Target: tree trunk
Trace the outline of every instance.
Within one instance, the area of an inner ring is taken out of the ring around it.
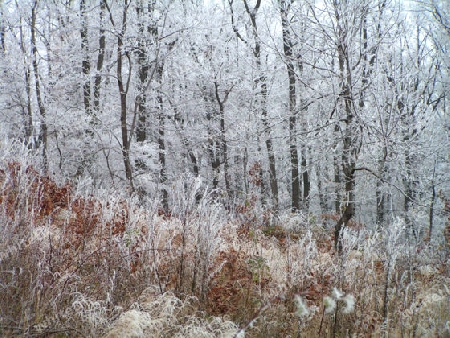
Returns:
[[[20,47],[23,57],[24,73],[25,86],[26,94],[26,111],[24,111],[24,123],[25,143],[29,148],[34,149],[35,143],[33,132],[33,115],[31,101],[32,101],[31,94],[31,70],[26,60],[26,56],[25,43],[23,38],[22,17],[20,21],[19,31]]]
[[[273,212],[277,213],[279,208],[279,197],[275,155],[271,133],[271,127],[268,120],[267,105],[268,90],[267,89],[267,80],[262,68],[261,46],[256,19],[256,16],[261,4],[261,0],[257,0],[255,6],[251,9],[248,4],[247,0],[244,0],[245,9],[251,21],[254,45],[252,49],[253,55],[255,59],[257,68],[259,75],[256,82],[260,87],[260,91],[259,95],[261,99],[260,105],[261,113],[261,119],[263,124],[269,167],[269,173],[270,187],[272,195]],[[231,18],[234,32],[236,33],[237,37],[248,45],[248,41],[245,40],[235,27],[234,24],[233,1],[229,0],[229,4],[231,11]],[[264,197],[262,195],[262,204],[263,202]],[[260,186],[263,190],[263,185]]]
[[[334,182],[335,198],[334,205],[335,213],[340,214],[341,212],[341,175],[340,162],[339,158],[337,154],[337,145],[333,145],[335,150],[333,156],[334,178]],[[339,139],[339,136],[340,128],[337,121],[335,127],[334,131],[337,139]]]
[[[436,184],[435,186],[436,172],[437,161],[436,159],[434,165],[433,170],[433,174],[431,184],[431,190],[432,194],[431,195],[431,199],[429,209],[429,226],[428,237],[430,241],[432,237],[433,228],[434,224],[433,225],[434,219],[434,206],[436,198]]]
[[[80,3],[81,27],[80,33],[81,39],[81,49],[83,57],[82,62],[83,86],[82,84],[83,92],[83,100],[85,111],[86,116],[91,119],[92,117],[92,112],[90,100],[91,100],[91,91],[90,72],[90,68],[91,68],[89,55],[88,32],[86,20],[86,15],[85,0],[81,0]],[[88,131],[88,135],[92,136],[92,131]]]
[[[290,8],[290,4],[284,0],[280,1],[281,22],[282,24],[283,49],[289,82],[288,90],[289,96],[289,142],[290,156],[291,178],[291,207],[294,212],[300,209],[301,192],[300,185],[299,164],[297,142],[297,125],[296,80],[294,66],[292,58],[292,50],[293,44],[291,40],[289,23],[288,19],[288,15]]]
[[[80,31],[81,45],[82,59],[81,66],[83,79],[82,80],[83,100],[86,118],[88,118],[90,127],[85,130],[86,137],[84,140],[84,146],[82,150],[82,157],[81,161],[78,165],[77,171],[75,175],[76,177],[80,177],[91,165],[92,157],[89,153],[91,142],[90,142],[94,136],[94,131],[90,128],[93,123],[93,113],[91,105],[91,88],[90,73],[91,67],[89,55],[88,30],[86,20],[86,7],[85,0],[81,0],[80,5],[81,27]]]
[[[100,110],[100,93],[101,83],[102,79],[101,72],[103,68],[104,59],[106,44],[106,40],[104,24],[104,18],[106,7],[106,0],[100,0],[100,6],[99,27],[100,25],[99,34],[99,46],[97,58],[97,64],[93,91],[94,89],[93,98],[94,98],[93,105],[93,120],[94,126],[97,122],[97,115]]]
[[[404,181],[405,189],[404,203],[405,219],[405,223],[408,228],[412,228],[413,224],[410,215],[410,210],[413,204],[414,196],[414,190],[412,182],[412,172],[411,157],[409,151],[409,149],[405,149],[405,167],[406,169]],[[406,140],[410,139],[407,136]]]
[[[129,151],[130,151],[130,144],[128,135],[127,116],[127,96],[129,80],[125,85],[123,79],[123,39],[125,35],[127,24],[127,12],[129,4],[127,0],[126,0],[123,8],[121,28],[117,38],[117,80],[120,97],[120,112],[121,132],[122,150],[122,154],[125,170],[126,179],[129,183],[131,190],[134,190],[133,183],[132,170]]]
[[[327,214],[328,212],[328,207],[327,202],[325,196],[326,191],[325,190],[323,182],[324,177],[322,171],[320,164],[318,163],[316,167],[317,184],[318,190],[319,203],[322,215],[323,214]]]
[[[347,15],[348,9],[340,8],[340,3],[335,2],[335,13],[338,30],[338,45],[337,43],[340,81],[340,98],[343,102],[345,117],[343,121],[345,124],[341,162],[344,182],[345,195],[342,215],[335,227],[335,248],[338,252],[342,252],[341,234],[343,229],[353,217],[355,213],[355,185],[356,173],[355,175],[356,161],[360,148],[359,142],[360,138],[359,131],[354,120],[354,115],[353,111],[355,108],[352,93],[352,69],[350,65],[350,57],[348,54],[348,46],[346,41],[346,35],[349,34],[348,27],[344,27],[344,20],[341,21],[341,14]]]
[[[167,212],[169,211],[168,198],[168,192],[166,188],[167,179],[166,166],[166,160],[165,137],[165,117],[163,108],[163,100],[162,93],[158,91],[157,97],[158,109],[158,117],[159,125],[158,134],[159,158],[160,168],[159,179],[159,183],[161,187],[161,201],[163,209]],[[157,71],[157,80],[161,86],[163,71],[163,66],[159,64]]]
[[[383,158],[379,162],[379,170],[378,168],[379,176],[377,179],[376,186],[376,225],[383,225],[385,221],[385,216],[386,210],[385,206],[386,202],[386,195],[383,190],[383,182],[385,181],[386,173],[386,164],[387,150],[385,146],[383,153]]]
[[[309,197],[311,188],[311,184],[309,174],[307,167],[307,152],[306,145],[303,144],[301,147],[301,155],[302,153],[301,165],[303,182],[302,187],[303,185],[303,205],[305,212],[308,212],[309,210],[310,201]]]
[[[208,112],[207,114],[208,126],[208,150],[211,162],[211,167],[213,176],[212,181],[212,188],[215,193],[218,187],[219,182],[220,170],[220,154],[221,150],[220,143],[216,134],[211,126],[215,119],[214,118],[212,113]],[[205,100],[209,100],[206,97]],[[211,109],[215,109],[212,106]]]
[[[143,21],[145,10],[144,5],[141,1],[136,8],[139,21],[139,38],[137,55],[139,68],[138,69],[138,76],[139,80],[138,91],[137,106],[138,110],[137,115],[138,113],[136,132],[136,142],[141,143],[147,141],[148,138],[147,133],[147,119],[148,115],[147,104],[147,95],[146,91],[147,87],[149,70],[150,69],[146,47],[145,38],[146,40],[146,30]],[[141,170],[146,170],[145,159],[139,157],[136,161],[136,167]],[[147,31],[151,30],[151,26],[147,26]]]
[[[48,173],[48,166],[47,149],[48,143],[47,139],[48,135],[46,120],[46,108],[45,108],[42,96],[39,72],[37,60],[36,20],[38,0],[33,2],[32,10],[31,27],[32,62],[32,66],[34,71],[35,79],[35,89],[38,106],[40,114],[40,129],[38,141],[39,146],[43,145],[42,146],[43,156],[43,166],[44,172]]]
[[[4,1],[2,0],[0,0],[0,52],[4,52],[5,50],[5,34],[4,15],[4,11],[3,7],[4,5]]]
[[[225,123],[225,104],[228,98],[229,94],[231,90],[225,90],[225,94],[223,99],[220,98],[219,90],[219,86],[217,82],[215,82],[215,97],[217,102],[219,106],[219,111],[220,133],[220,140],[222,160],[224,164],[224,175],[225,185],[226,191],[228,195],[228,198],[231,198],[230,178],[229,173],[228,151],[227,147]]]

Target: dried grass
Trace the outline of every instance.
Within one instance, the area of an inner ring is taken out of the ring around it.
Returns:
[[[157,208],[143,210],[131,199],[109,196],[85,196],[74,193],[75,189],[69,185],[59,186],[48,177],[43,177],[31,167],[18,163],[8,163],[0,173],[0,334],[6,336],[145,337],[183,337],[284,336],[301,334],[305,336],[362,336],[371,334],[413,336],[445,336],[450,334],[449,253],[434,244],[422,245],[420,252],[409,240],[400,220],[377,232],[362,228],[348,229],[344,234],[344,252],[338,256],[334,251],[332,233],[301,216],[282,215],[282,223],[263,227],[249,206],[238,209],[242,214],[232,218],[221,206],[206,198],[197,204],[192,192],[178,197],[178,209],[169,213],[160,213]],[[355,311],[345,313],[349,295],[355,296]],[[335,287],[348,297],[339,297]]]

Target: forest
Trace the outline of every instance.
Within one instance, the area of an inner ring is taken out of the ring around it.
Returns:
[[[0,335],[8,337],[278,337],[445,337],[450,336],[450,17],[449,0],[0,0]]]

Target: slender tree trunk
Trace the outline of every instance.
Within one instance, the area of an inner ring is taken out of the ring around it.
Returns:
[[[282,25],[283,49],[289,82],[288,90],[289,94],[289,142],[290,156],[291,178],[291,203],[292,211],[298,211],[300,208],[301,193],[299,167],[299,163],[297,143],[297,123],[296,78],[292,56],[292,50],[293,44],[291,40],[289,23],[288,19],[288,15],[290,8],[290,1],[281,0],[280,3],[281,21]]]
[[[208,143],[208,153],[210,158],[210,162],[212,171],[212,188],[215,193],[218,188],[220,173],[220,160],[222,148],[220,142],[220,135],[218,135],[217,127],[215,127],[219,121],[219,115],[216,108],[214,101],[216,99],[213,91],[208,89],[206,85],[202,87],[204,91],[203,97],[207,111],[206,116],[207,121]]]
[[[385,206],[386,202],[386,195],[383,190],[383,184],[386,174],[386,165],[385,160],[387,156],[387,150],[385,146],[383,158],[379,162],[379,167],[378,171],[379,173],[379,177],[376,183],[376,225],[383,225],[385,221],[385,216],[386,210]]]
[[[128,133],[127,118],[127,94],[129,81],[124,84],[123,75],[123,39],[125,35],[127,24],[127,13],[129,4],[128,0],[126,0],[123,8],[121,28],[117,36],[117,80],[120,98],[120,114],[121,130],[122,152],[122,156],[124,164],[126,178],[132,190],[134,189],[133,184],[132,169],[130,159],[130,145]]]
[[[341,217],[335,226],[335,248],[338,252],[342,252],[342,245],[341,236],[342,230],[354,216],[355,212],[355,187],[356,173],[355,175],[356,161],[360,148],[360,138],[359,131],[354,120],[354,100],[352,94],[352,70],[348,53],[348,46],[346,40],[346,35],[349,34],[348,29],[341,20],[341,14],[347,15],[346,11],[341,12],[343,8],[339,8],[341,3],[335,2],[335,12],[338,30],[338,58],[341,87],[341,99],[343,102],[345,116],[344,120],[345,126],[343,138],[343,144],[341,161],[345,193],[343,211]]]
[[[379,180],[377,180],[376,187],[376,224],[379,225],[383,225],[385,220],[385,195],[382,191],[382,182]]]
[[[272,196],[272,200],[274,212],[277,213],[279,208],[278,180],[277,178],[276,165],[275,154],[272,140],[271,135],[271,127],[267,117],[267,86],[265,76],[261,78],[262,83],[261,85],[262,107],[262,120],[265,132],[265,143],[268,155],[269,167],[269,179]],[[262,179],[262,172],[261,177]]]
[[[27,99],[27,105],[25,115],[25,137],[28,147],[34,148],[35,144],[33,137],[33,116],[31,102],[31,71],[28,65],[26,65],[24,77],[25,79],[25,84],[27,96],[26,101]]]
[[[220,154],[221,150],[220,143],[217,139],[218,137],[214,132],[212,127],[208,125],[208,149],[211,161],[211,167],[213,175],[212,185],[213,191],[217,190],[219,182],[220,170]],[[211,113],[207,113],[207,118],[210,125],[214,119]]]
[[[337,154],[337,151],[334,151],[333,157],[334,177],[334,182],[335,198],[334,205],[335,213],[340,214],[341,212],[341,183],[342,185],[341,177],[340,160]],[[334,131],[337,139],[338,137],[339,139],[340,128],[338,124],[338,122],[337,121],[335,127]],[[337,149],[337,145],[334,145],[335,150]]]
[[[104,19],[106,8],[106,0],[100,0],[100,4],[99,27],[100,25],[99,34],[99,47],[97,57],[97,61],[96,72],[94,80],[94,84],[93,91],[94,89],[93,98],[93,120],[94,126],[97,122],[97,115],[100,110],[100,93],[102,77],[101,73],[103,68],[104,59],[106,44],[105,27]]]
[[[243,152],[243,158],[242,162],[243,166],[243,178],[242,178],[244,185],[244,192],[245,196],[248,196],[249,192],[249,188],[248,171],[248,148],[246,147],[244,147]]]
[[[327,214],[328,212],[328,207],[325,195],[326,192],[323,183],[323,179],[324,179],[322,171],[320,164],[317,164],[316,169],[317,183],[318,191],[319,203],[322,215],[323,214]]]
[[[408,228],[412,228],[413,225],[410,216],[410,210],[413,204],[413,200],[414,192],[413,187],[411,182],[412,180],[412,169],[411,158],[410,154],[409,149],[405,149],[405,169],[406,167],[404,183],[405,187],[404,205],[405,215],[405,222]],[[410,139],[406,136],[406,140]]]
[[[271,126],[268,120],[267,103],[268,93],[267,84],[267,80],[262,68],[261,46],[256,19],[257,13],[261,5],[261,0],[257,0],[254,7],[250,8],[247,0],[244,0],[245,9],[250,19],[252,26],[253,39],[254,45],[252,48],[253,55],[255,59],[257,68],[259,75],[257,83],[260,87],[259,97],[261,98],[260,106],[261,112],[261,118],[264,130],[265,142],[269,165],[269,171],[270,187],[272,195],[273,212],[277,213],[279,208],[279,201],[278,182],[276,168],[276,162],[275,155],[271,133]],[[235,26],[234,19],[233,4],[233,0],[228,0],[231,11],[231,17],[234,33],[235,31],[237,37],[247,45],[249,45],[248,41],[244,39]],[[262,194],[261,200],[264,205],[264,198]],[[260,189],[264,190],[262,184]]]
[[[24,111],[24,125],[25,139],[25,143],[29,148],[33,149],[35,146],[35,141],[33,138],[33,115],[31,101],[32,101],[31,94],[31,70],[27,62],[26,57],[25,43],[23,38],[22,17],[20,21],[19,31],[20,47],[23,57],[24,73],[25,86],[26,94],[26,111]]]
[[[145,28],[143,21],[145,11],[143,2],[140,2],[136,9],[137,9],[137,14],[140,21],[139,28],[139,38],[137,55],[139,68],[138,69],[138,77],[139,79],[137,105],[138,109],[138,121],[136,131],[136,142],[144,142],[148,140],[147,131],[147,119],[148,115],[147,102],[147,95],[146,91],[147,87],[148,77],[150,67],[148,57],[145,40],[146,38],[146,33],[151,30],[151,27]],[[136,167],[141,170],[146,170],[145,159],[139,157],[136,161]]]
[[[159,124],[158,135],[159,155],[160,171],[160,180],[159,182],[161,186],[161,196],[162,206],[166,213],[169,209],[168,200],[168,192],[166,187],[167,179],[166,167],[165,133],[165,119],[164,112],[160,111],[158,115]],[[161,108],[163,103],[161,95],[157,98]]]
[[[83,56],[82,63],[83,85],[82,84],[83,92],[83,99],[86,117],[92,118],[91,99],[91,90],[90,71],[91,67],[90,62],[89,53],[88,32],[86,20],[86,9],[85,0],[81,0],[80,3],[81,27],[80,36],[81,34],[81,49]],[[92,131],[89,131],[88,134],[92,135]]]
[[[40,78],[37,60],[37,56],[36,21],[38,1],[37,0],[33,2],[32,10],[31,27],[32,66],[34,71],[35,79],[35,89],[38,106],[40,114],[40,131],[38,141],[39,146],[42,146],[43,156],[43,166],[44,172],[48,172],[48,166],[47,149],[48,143],[47,139],[48,135],[46,120],[46,109],[43,101],[41,89]]]
[[[230,179],[229,172],[228,151],[227,147],[225,123],[225,104],[228,99],[229,94],[231,90],[225,90],[225,94],[223,99],[220,98],[219,90],[219,86],[217,82],[215,82],[215,97],[217,102],[219,106],[219,112],[220,132],[220,136],[221,154],[223,158],[224,168],[224,177],[226,190],[229,198],[231,197]]]
[[[5,34],[4,15],[4,10],[3,8],[4,4],[4,0],[0,0],[0,52],[5,52]]]
[[[180,138],[186,150],[187,156],[189,158],[192,170],[193,173],[195,177],[199,177],[199,168],[196,154],[191,144],[190,143],[189,138],[186,134],[185,127],[185,123],[183,118],[181,118],[176,108],[177,107],[174,108],[175,112],[175,117],[174,119],[175,123],[175,127],[180,135]]]
[[[430,204],[429,209],[429,226],[428,237],[430,241],[432,237],[433,228],[434,224],[433,225],[434,219],[434,206],[436,198],[436,190],[435,181],[436,171],[437,161],[436,159],[434,165],[433,170],[433,174],[431,184],[431,189],[432,191]]]
[[[160,168],[159,178],[159,182],[161,186],[161,200],[163,208],[167,213],[169,209],[168,200],[168,192],[166,186],[167,181],[166,162],[165,134],[165,116],[163,108],[163,98],[162,93],[158,91],[157,97],[158,107],[159,112],[158,113],[159,128],[158,131],[158,139],[159,153],[158,153]],[[157,71],[157,80],[161,86],[163,71],[163,66],[159,64]]]
[[[82,59],[81,66],[83,78],[82,81],[83,99],[85,114],[89,121],[89,127],[85,131],[86,138],[84,140],[84,146],[82,150],[82,157],[81,161],[78,165],[77,171],[75,175],[76,177],[80,177],[91,166],[92,158],[88,149],[91,148],[91,142],[95,132],[91,129],[93,117],[93,113],[91,105],[91,86],[90,73],[91,67],[89,53],[88,31],[86,19],[86,5],[85,0],[81,0],[80,5],[81,27],[80,31],[81,45]]]
[[[306,145],[302,143],[301,150],[301,156],[302,154],[301,165],[303,182],[302,187],[303,185],[303,204],[305,211],[309,210],[310,201],[309,197],[311,188],[311,184],[307,167],[307,152]]]
[[[173,108],[175,112],[174,121],[175,130],[176,129],[180,136],[181,141],[186,150],[186,156],[189,160],[190,164],[189,165],[195,177],[199,177],[199,166],[196,154],[192,146],[189,138],[186,134],[185,125],[185,121],[180,115],[176,107]],[[201,192],[197,191],[195,198],[197,203],[199,203],[202,197]]]

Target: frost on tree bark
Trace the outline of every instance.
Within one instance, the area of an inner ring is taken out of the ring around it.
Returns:
[[[95,125],[97,122],[97,115],[100,111],[100,93],[102,78],[101,74],[103,67],[104,59],[106,48],[105,24],[104,19],[106,8],[106,0],[100,0],[99,25],[99,37],[97,58],[96,73],[94,78],[93,95],[93,124]]]
[[[19,33],[19,37],[20,49],[22,53],[23,63],[24,79],[25,83],[26,101],[26,108],[23,113],[24,117],[24,121],[25,143],[30,149],[34,149],[36,145],[33,133],[33,122],[32,99],[31,70],[29,65],[27,61],[27,53],[25,45],[23,28],[22,21],[22,16],[20,19]]]
[[[158,142],[159,152],[158,154],[160,166],[159,180],[161,195],[161,200],[163,208],[167,213],[169,209],[168,202],[168,192],[166,186],[167,181],[166,162],[165,135],[165,116],[163,102],[163,96],[162,92],[158,91],[157,95],[158,111],[158,119],[159,123],[158,128]],[[157,66],[156,76],[156,80],[160,86],[162,82],[163,68],[163,64]]]
[[[335,1],[333,2],[336,25],[336,32],[339,74],[340,90],[338,99],[343,110],[343,118],[340,118],[344,125],[342,129],[342,146],[341,165],[343,177],[344,189],[344,198],[342,208],[342,214],[335,226],[334,234],[335,236],[335,247],[338,252],[343,251],[341,237],[343,227],[347,226],[349,222],[355,214],[355,182],[356,176],[355,172],[357,159],[361,148],[361,132],[360,127],[355,119],[356,109],[352,90],[353,84],[351,58],[349,51],[349,41],[353,36],[349,26],[350,20],[344,16],[350,16],[349,9],[347,5],[347,1],[341,2]]]
[[[258,32],[258,27],[256,19],[258,11],[261,5],[261,0],[258,0],[253,8],[250,7],[247,0],[244,0],[244,4],[246,12],[248,15],[251,23],[253,39],[253,46],[251,46],[252,52],[255,59],[258,75],[256,82],[260,89],[258,94],[260,101],[261,120],[263,125],[265,141],[269,165],[269,172],[270,186],[272,197],[273,209],[276,214],[279,208],[279,204],[278,181],[277,176],[275,154],[271,132],[271,126],[269,120],[267,108],[268,90],[267,83],[267,79],[262,67],[261,42]],[[233,0],[228,0],[229,5],[231,12],[231,17],[233,30],[238,38],[248,46],[250,46],[250,44],[239,32],[235,24],[233,8]]]
[[[40,128],[38,140],[38,146],[42,148],[43,164],[43,168],[44,172],[48,172],[48,158],[47,154],[48,138],[48,130],[46,120],[46,109],[44,104],[42,91],[41,86],[39,70],[37,58],[37,39],[36,35],[37,31],[37,14],[38,0],[35,0],[32,5],[31,26],[31,43],[32,65],[34,71],[35,81],[35,92],[39,111],[40,115]]]
[[[409,50],[415,57],[415,64],[408,63],[401,56],[400,63],[400,75],[401,81],[396,95],[397,107],[403,127],[402,130],[402,138],[404,158],[404,172],[402,176],[404,187],[404,212],[405,224],[409,228],[416,239],[418,235],[417,230],[414,226],[414,222],[411,216],[411,211],[419,196],[419,179],[415,164],[419,162],[420,156],[414,146],[416,144],[415,139],[417,138],[421,128],[419,122],[422,109],[420,107],[422,98],[426,96],[427,89],[433,82],[421,80],[417,72],[413,75],[409,82],[404,81],[402,77],[409,78],[411,70],[414,72],[425,67],[422,63],[423,59],[420,32],[420,27],[416,26],[415,46]],[[405,99],[410,96],[412,96],[410,100]],[[426,104],[431,106],[431,101]],[[410,65],[413,69],[408,69]]]
[[[121,136],[121,150],[123,163],[124,163],[126,179],[132,191],[134,191],[132,166],[130,160],[130,140],[128,135],[127,116],[127,96],[130,84],[131,75],[131,71],[128,71],[128,76],[126,81],[124,81],[123,66],[123,59],[124,55],[128,58],[129,68],[131,68],[131,60],[129,54],[123,50],[124,39],[127,26],[127,14],[130,2],[126,0],[123,5],[121,25],[117,33],[117,68],[116,66],[117,74],[117,82],[120,99],[120,114]],[[107,4],[107,6],[110,16],[110,20],[113,26],[116,27],[111,10]]]
[[[137,115],[133,117],[133,121],[137,119],[137,123],[135,133],[136,137],[136,141],[141,143],[149,140],[150,136],[148,132],[148,120],[150,116],[148,91],[154,80],[155,94],[156,92],[155,103],[156,118],[158,122],[157,127],[158,159],[160,165],[158,179],[158,183],[160,187],[161,201],[161,207],[166,213],[169,210],[167,185],[166,144],[165,136],[166,122],[166,115],[164,103],[164,95],[162,90],[164,69],[163,40],[159,35],[158,23],[155,18],[155,2],[151,1],[139,0],[136,7],[138,21],[138,47],[136,51],[138,66],[138,80],[136,101]],[[143,171],[147,170],[146,162],[146,158],[137,158],[135,162],[137,169]],[[165,52],[168,53],[175,47],[176,40],[165,44],[166,48]],[[155,53],[154,60],[150,61],[150,45],[154,49],[151,51]],[[151,39],[151,43],[147,42]]]
[[[291,33],[291,22],[290,13],[293,0],[279,0],[282,29],[283,49],[288,78],[289,108],[289,146],[291,173],[291,206],[293,211],[301,209],[308,210],[309,206],[310,183],[307,165],[307,150],[305,142],[302,142],[301,149],[301,160],[299,156],[297,132],[297,121],[299,110],[304,118],[307,111],[306,101],[300,98],[300,108],[297,102],[297,78],[303,75],[303,64],[302,57],[299,52],[294,53],[294,47],[297,43],[294,40]],[[295,65],[299,74],[296,74]],[[306,131],[304,127],[302,131]]]
[[[220,97],[219,86],[217,82],[214,82],[215,90],[215,97],[217,102],[219,106],[219,111],[220,133],[220,152],[222,157],[222,161],[224,164],[224,174],[225,186],[228,197],[231,198],[230,178],[229,173],[228,150],[226,137],[225,120],[225,104],[228,99],[228,97],[232,88],[224,90],[224,97],[222,98]]]
[[[89,53],[88,29],[86,19],[86,7],[85,0],[81,0],[80,3],[81,28],[80,32],[81,42],[82,60],[81,69],[82,67],[83,82],[82,86],[83,92],[83,100],[85,112],[86,116],[90,119],[92,119],[91,98],[91,92],[90,71],[91,67]],[[87,134],[92,137],[93,135],[91,130],[87,130]]]
[[[83,101],[86,118],[89,120],[89,126],[85,131],[86,137],[84,140],[84,146],[82,150],[82,157],[81,161],[78,165],[77,171],[75,175],[76,177],[80,177],[91,165],[92,159],[88,149],[89,149],[91,144],[94,133],[91,127],[93,124],[93,113],[91,105],[91,85],[90,76],[91,66],[89,54],[89,48],[88,31],[86,13],[86,5],[85,0],[80,0],[80,10],[81,26],[80,31],[82,60],[81,64],[82,76],[82,83]]]
[[[147,91],[149,84],[149,72],[150,68],[146,42],[147,34],[150,33],[150,38],[157,38],[157,32],[155,32],[156,27],[152,27],[152,25],[145,25],[145,13],[150,17],[153,13],[153,8],[152,4],[148,3],[147,8],[148,14],[146,11],[144,1],[139,1],[136,9],[139,22],[138,31],[139,36],[138,41],[137,57],[138,63],[138,84],[137,105],[138,111],[136,131],[136,140],[139,144],[148,140],[147,131],[147,120],[148,116],[147,97]],[[136,168],[143,171],[147,169],[144,158],[136,158]]]
[[[282,25],[283,50],[289,83],[288,87],[289,97],[289,146],[291,175],[291,207],[293,212],[300,210],[301,190],[301,183],[299,175],[299,160],[297,144],[297,118],[296,77],[293,60],[293,42],[290,35],[290,31],[288,15],[290,10],[291,0],[281,0],[280,3],[281,21]]]
[[[4,4],[4,0],[0,0],[0,52],[2,52],[2,54],[5,50],[5,34],[4,15],[4,7],[3,9]]]
[[[222,150],[220,143],[220,137],[217,132],[218,128],[216,126],[218,118],[218,114],[217,109],[214,103],[215,98],[215,94],[205,85],[203,88],[203,99],[207,110],[206,115],[207,122],[208,144],[207,148],[209,154],[212,173],[212,189],[215,193],[218,188],[220,173],[221,152]]]
[[[156,100],[157,104],[158,132],[158,157],[160,166],[159,179],[162,207],[166,213],[169,211],[168,195],[168,191],[166,186],[167,182],[166,150],[165,129],[165,125],[166,117],[164,109],[164,105],[163,92],[159,89],[158,90]],[[157,88],[162,87],[163,82],[164,60],[156,58],[155,63],[155,80]],[[166,52],[169,53],[174,47],[177,41],[176,39],[166,44],[167,48]],[[152,31],[155,39],[158,39],[158,30],[156,28]]]

